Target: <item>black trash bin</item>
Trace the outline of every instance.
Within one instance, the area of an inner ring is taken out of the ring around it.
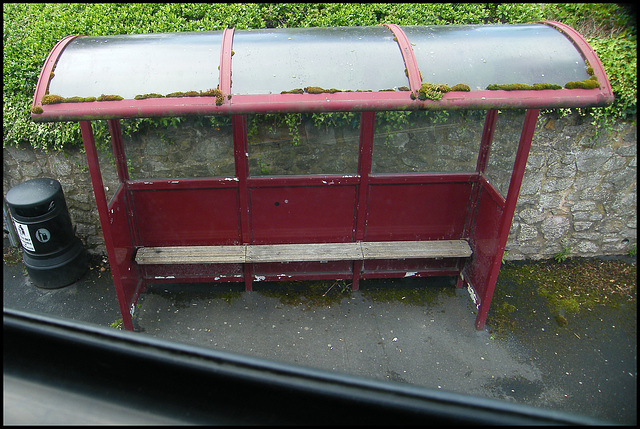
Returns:
[[[53,289],[66,286],[78,280],[88,270],[88,257],[80,239],[75,236],[61,185],[57,180],[45,178],[26,181],[10,189],[6,196],[6,201],[23,249],[23,261],[34,284],[42,288]]]

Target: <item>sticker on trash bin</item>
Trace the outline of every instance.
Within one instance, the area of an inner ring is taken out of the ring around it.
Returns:
[[[45,243],[49,241],[51,237],[51,233],[45,228],[41,228],[36,231],[36,239],[42,243]]]
[[[19,236],[21,243],[24,249],[31,251],[35,251],[31,237],[27,225],[22,224],[14,220],[14,222],[18,236]]]

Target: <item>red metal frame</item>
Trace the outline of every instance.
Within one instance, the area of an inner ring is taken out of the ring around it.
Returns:
[[[40,74],[36,87],[32,107],[42,107],[41,101],[43,96],[47,94],[51,74],[53,71],[57,62],[58,58],[68,44],[74,39],[80,36],[74,35],[68,36],[59,41],[50,52],[46,59]]]
[[[383,24],[393,32],[401,51],[407,71],[407,75],[409,80],[410,88],[415,97],[422,84],[421,76],[413,50],[409,41],[406,35],[398,25],[394,24]]]
[[[134,250],[130,228],[130,217],[131,211],[127,209],[126,200],[126,181],[121,184],[110,204],[107,203],[92,127],[90,122],[81,121],[80,125],[96,202],[112,274],[125,329],[133,331],[132,317],[138,297],[144,287],[144,283],[133,260]],[[114,151],[116,151],[116,162],[122,164],[123,158],[117,153],[121,150],[114,143]],[[118,167],[119,172],[126,167],[126,163]],[[111,128],[112,131],[120,128]]]
[[[227,94],[231,94],[231,69],[232,47],[234,29],[225,29],[223,32],[221,53],[219,77],[219,88],[222,93]],[[228,101],[224,100],[223,103]]]
[[[237,115],[232,118],[236,166],[236,177],[191,179],[129,180],[118,120],[109,121],[117,172],[121,185],[111,202],[107,204],[90,123],[82,120],[81,127],[109,259],[125,328],[133,329],[132,312],[138,297],[148,282],[166,283],[183,282],[244,282],[247,291],[252,290],[254,281],[282,280],[341,279],[351,280],[353,289],[358,289],[360,279],[417,276],[460,276],[477,298],[479,310],[475,328],[483,329],[497,277],[538,112],[528,111],[507,199],[503,198],[483,176],[498,112],[489,110],[485,123],[476,173],[442,174],[370,174],[375,120],[375,113],[362,113],[358,170],[356,175],[333,175],[258,177],[249,177],[246,117]],[[206,245],[456,239],[469,239],[474,255],[465,265],[463,259],[351,261],[287,263],[139,266],[133,262],[136,248],[145,246]],[[327,205],[332,205],[331,216],[318,216]]]
[[[103,101],[42,105],[43,113],[31,115],[32,119],[39,122],[68,120],[73,121],[122,118],[178,116],[242,115],[249,114],[342,111],[426,110],[459,110],[472,109],[476,110],[499,109],[530,109],[607,106],[612,101],[600,89],[559,89],[526,91],[489,90],[465,92],[451,92],[444,94],[441,100],[412,100],[407,91],[358,92],[308,94],[234,95],[221,105],[217,107],[215,97],[196,97],[152,98],[137,100]]]
[[[254,281],[270,280],[347,279],[357,291],[360,279],[377,277],[458,276],[457,288],[466,285],[478,306],[476,329],[484,328],[519,192],[540,108],[597,106],[610,104],[614,97],[600,61],[582,37],[571,28],[555,22],[543,22],[562,31],[584,55],[602,86],[598,89],[448,92],[439,101],[412,99],[408,91],[348,92],[325,94],[230,95],[233,29],[224,30],[220,58],[219,88],[225,96],[220,106],[213,97],[151,98],[146,99],[40,105],[57,59],[74,35],[59,41],[47,58],[34,94],[33,107],[42,107],[42,113],[31,113],[34,121],[79,120],[100,219],[125,330],[133,330],[132,317],[138,297],[149,282],[244,282],[246,291],[252,291]],[[321,111],[361,111],[358,174],[272,177],[250,177],[248,159],[247,114]],[[223,114],[232,116],[235,169],[234,177],[185,179],[133,180],[129,177],[119,120],[123,118]],[[432,110],[478,109],[487,111],[475,172],[448,174],[371,174],[376,110]],[[223,245],[377,241],[450,240],[467,239],[473,252],[470,258],[274,263],[171,265],[137,265],[134,259],[138,248],[148,246]],[[496,123],[497,108],[528,108],[506,198],[484,177]],[[112,200],[107,203],[91,125],[91,119],[107,119],[120,185]],[[407,68],[411,91],[415,94],[422,82],[409,40],[398,25],[387,24],[397,40]],[[322,215],[330,206],[331,214]]]
[[[358,163],[358,170],[360,178],[360,183],[357,189],[357,202],[355,220],[355,241],[364,241],[364,234],[366,219],[368,211],[368,196],[369,183],[372,165],[373,142],[375,123],[375,114],[371,112],[365,112],[361,116],[359,156]],[[364,267],[363,261],[354,261],[353,266],[352,289],[359,290],[359,281]]]
[[[75,36],[66,37],[52,50],[41,73],[32,106],[43,108],[42,113],[32,113],[31,117],[35,121],[85,120],[123,118],[225,114],[236,115],[270,113],[337,111],[417,110],[492,109],[531,109],[605,106],[613,102],[613,93],[602,64],[584,38],[569,26],[551,21],[539,22],[558,29],[570,39],[593,68],[602,88],[590,89],[570,89],[519,91],[489,90],[446,93],[439,101],[412,99],[408,91],[354,92],[338,92],[331,94],[306,94],[231,95],[231,59],[233,36],[233,28],[223,31],[219,80],[219,87],[225,96],[222,105],[217,105],[214,97],[151,98],[139,100],[102,101],[42,105],[41,100],[45,93],[51,71],[64,48]],[[396,37],[406,65],[411,91],[414,95],[421,84],[419,71],[408,39],[399,26],[392,24],[386,24]]]
[[[465,267],[463,274],[467,283],[474,289],[473,294],[478,305],[478,314],[476,320],[476,329],[483,329],[485,324],[498,275],[516,205],[537,120],[539,110],[527,110],[506,199],[488,182],[481,172],[481,190],[478,199],[478,210],[470,240],[470,244],[474,252],[469,263]],[[478,163],[480,168],[481,159]]]

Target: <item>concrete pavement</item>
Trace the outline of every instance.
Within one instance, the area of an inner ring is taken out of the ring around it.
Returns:
[[[635,332],[636,310],[618,312],[599,309],[581,320],[570,320],[570,330],[557,324],[542,300],[536,321],[523,322],[518,330],[503,336],[493,335],[491,325],[481,332],[474,329],[476,310],[466,290],[456,290],[451,279],[415,279],[363,281],[360,291],[340,293],[334,288],[330,299],[321,298],[323,287],[328,290],[332,284],[309,285],[255,284],[253,292],[244,292],[242,284],[151,285],[141,297],[133,320],[138,333],[167,340],[334,372],[508,401],[579,414],[614,423],[635,424],[637,420],[636,407],[637,350]],[[57,290],[39,289],[31,282],[20,260],[3,264],[3,298],[5,307],[82,321],[103,326],[116,326],[120,314],[107,262],[94,257],[94,265],[80,281]],[[389,287],[406,295],[384,293]],[[499,280],[497,288],[514,287]]]

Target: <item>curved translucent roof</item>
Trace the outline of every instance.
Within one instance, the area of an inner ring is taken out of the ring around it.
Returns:
[[[401,27],[411,42],[418,66],[423,77],[423,81],[450,84],[465,83],[475,90],[481,90],[492,84],[525,84],[546,83],[564,86],[568,81],[582,81],[590,77],[585,66],[585,59],[568,38],[554,28],[538,24],[483,26],[463,25],[441,26],[405,26]]]
[[[402,56],[392,32],[384,26],[370,27],[303,28],[256,30],[236,30],[234,35],[232,65],[232,94],[275,94],[300,88],[317,87],[327,89],[376,91],[401,87],[409,85]]]
[[[132,99],[138,94],[158,93],[166,95],[173,92],[193,90],[204,91],[215,88],[218,84],[222,32],[188,32],[176,33],[107,36],[95,37],[78,37],[66,46],[55,67],[54,76],[50,83],[49,92],[64,97],[96,97],[102,94],[116,94],[126,99]]]
[[[545,22],[519,25],[401,26],[390,24],[382,26],[322,28],[289,28],[108,36],[69,36],[56,45],[45,62],[34,97],[32,118],[37,121],[166,116],[319,111],[360,111],[371,110],[533,108],[584,107],[611,104],[613,97],[604,69],[592,49],[576,31],[560,23]],[[586,82],[594,79],[599,83],[596,87],[562,88],[569,82]],[[426,83],[438,85],[435,96],[420,88]]]

